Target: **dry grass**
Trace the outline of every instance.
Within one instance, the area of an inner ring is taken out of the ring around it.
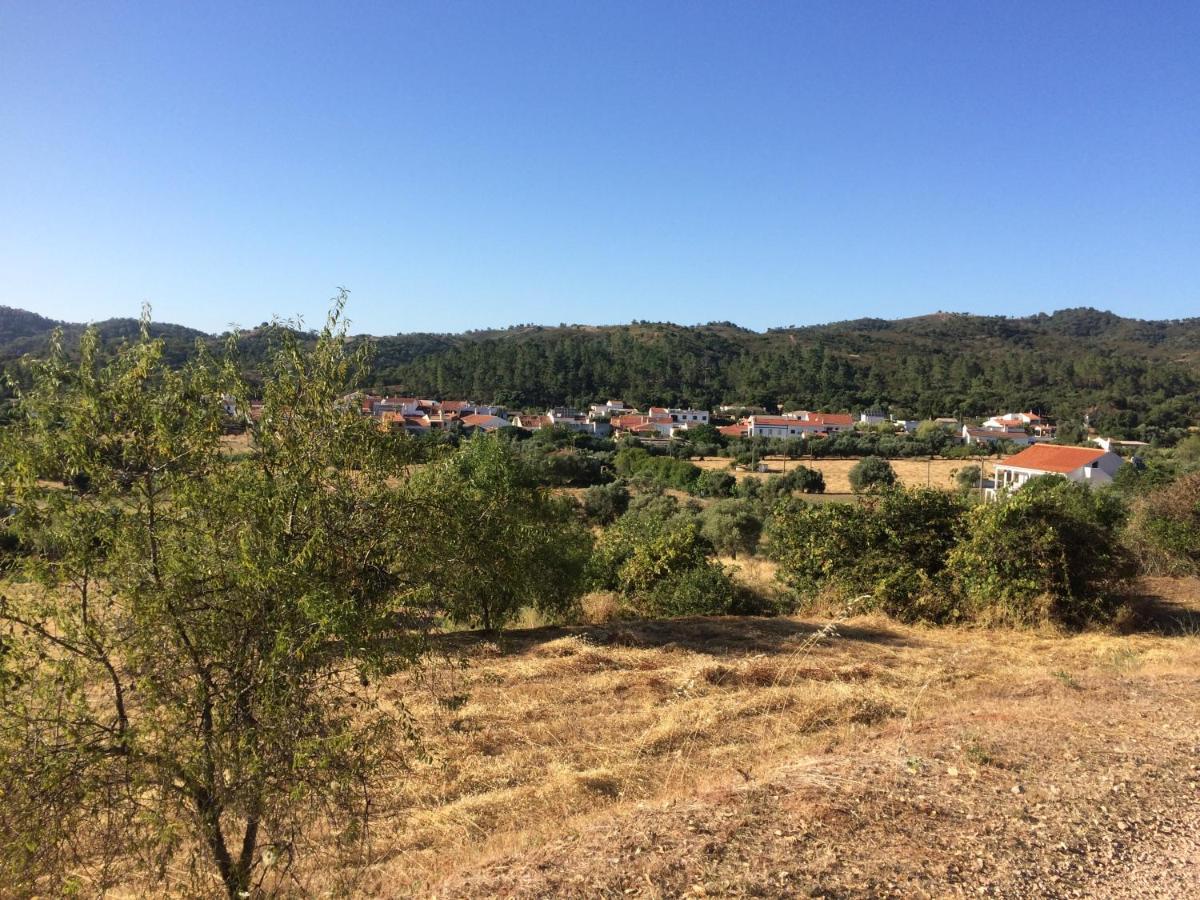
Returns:
[[[906,486],[931,486],[949,489],[955,487],[954,473],[965,466],[977,464],[983,465],[985,478],[990,476],[994,460],[924,459],[896,459],[890,461],[901,483]],[[858,459],[787,460],[781,457],[767,457],[762,460],[769,466],[771,471],[767,473],[735,472],[736,477],[764,477],[783,472],[800,465],[821,471],[825,477],[827,494],[846,494],[851,492],[848,475],[851,468],[858,463]],[[711,469],[728,469],[730,460],[723,457],[709,457],[692,461],[699,467]]]
[[[467,654],[471,665],[455,675],[442,670],[418,685],[409,675],[395,678],[385,691],[408,700],[422,725],[433,760],[390,788],[376,835],[379,852],[358,885],[365,895],[501,894],[510,870],[535,885],[515,893],[592,895],[537,881],[548,876],[522,867],[531,854],[566,853],[564,841],[584,840],[596,828],[617,828],[630,842],[643,833],[646,810],[685,830],[667,810],[782,781],[792,787],[858,782],[849,773],[865,753],[899,754],[903,778],[915,777],[929,765],[964,773],[970,785],[1009,781],[1044,752],[1052,768],[1063,742],[1087,737],[1071,729],[1083,710],[1113,721],[1114,693],[1135,682],[1143,692],[1162,682],[1190,692],[1200,683],[1200,635],[1171,625],[1172,616],[1194,622],[1198,583],[1162,580],[1152,585],[1164,628],[1132,635],[1092,634],[1077,637],[983,630],[938,630],[904,627],[882,618],[857,618],[838,623],[753,618],[695,619],[532,630],[507,634],[500,646],[462,635],[446,637],[450,646]],[[1004,729],[1029,714],[1036,716],[1035,749],[1015,747]],[[674,895],[674,890],[631,886],[594,892]],[[329,873],[305,872],[306,891],[329,884]],[[463,693],[470,699],[453,710],[437,698]],[[770,575],[746,566],[738,576],[758,581]],[[596,619],[604,619],[609,600],[595,597]],[[823,759],[818,772],[804,761]],[[1163,606],[1172,591],[1178,607]]]

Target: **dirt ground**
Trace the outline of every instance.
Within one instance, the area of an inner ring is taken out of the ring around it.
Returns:
[[[384,692],[408,700],[426,736],[432,762],[416,765],[381,803],[374,857],[366,869],[336,890],[365,896],[508,897],[1200,897],[1200,581],[1157,579],[1142,583],[1140,628],[1128,635],[913,628],[871,616],[819,622],[800,618],[705,618],[513,631],[496,644],[471,635],[447,635],[445,649],[464,653],[470,664],[454,675],[395,677]],[[295,873],[307,894],[329,890],[335,872],[319,866]]]
[[[984,466],[984,477],[990,477],[995,459],[978,460],[946,459],[901,459],[889,460],[902,484],[906,486],[932,486],[946,488],[955,488],[954,473],[963,467],[979,463]],[[827,493],[842,494],[851,492],[848,476],[851,468],[858,463],[858,459],[787,460],[782,457],[767,457],[762,460],[770,467],[770,471],[762,474],[739,471],[733,472],[738,477],[766,477],[771,474],[782,473],[798,465],[820,470],[825,477]],[[723,457],[708,457],[692,461],[701,468],[729,469],[730,459]]]

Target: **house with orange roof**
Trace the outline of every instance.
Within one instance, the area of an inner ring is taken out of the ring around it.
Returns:
[[[499,416],[473,413],[464,416],[459,420],[462,426],[469,429],[478,429],[487,432],[495,431],[512,424],[507,420]]]
[[[994,499],[997,494],[1018,490],[1031,479],[1045,475],[1058,475],[1073,481],[1090,485],[1102,485],[1111,482],[1124,464],[1122,457],[1115,453],[1098,448],[1055,445],[1039,442],[996,464],[994,478],[995,486],[987,491],[988,499]]]

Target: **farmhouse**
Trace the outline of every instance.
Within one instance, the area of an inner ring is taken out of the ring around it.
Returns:
[[[998,494],[1018,490],[1032,478],[1044,475],[1059,475],[1074,481],[1091,485],[1101,485],[1111,482],[1124,463],[1120,455],[1097,448],[1035,444],[995,465],[995,487],[988,490],[988,498],[992,499]]]

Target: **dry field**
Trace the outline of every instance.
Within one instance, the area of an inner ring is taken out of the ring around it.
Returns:
[[[966,466],[976,464],[980,460],[938,459],[901,459],[889,460],[896,472],[900,482],[906,486],[932,486],[946,488],[954,488],[954,472]],[[787,460],[781,457],[767,457],[762,460],[770,467],[770,472],[761,474],[739,471],[733,473],[738,477],[766,477],[771,474],[780,473],[800,465],[823,472],[828,493],[843,494],[851,492],[848,476],[851,468],[858,463],[858,459]],[[730,460],[722,457],[708,457],[692,461],[701,468],[728,469]],[[985,477],[990,476],[994,460],[986,459],[982,461]]]
[[[419,764],[383,798],[371,864],[348,883],[323,861],[296,873],[301,894],[348,893],[365,896],[479,897],[880,896],[1125,897],[1200,896],[1195,874],[1200,870],[1200,582],[1160,579],[1144,582],[1143,619],[1136,633],[1087,635],[915,628],[868,616],[833,622],[790,618],[701,618],[513,631],[496,644],[472,634],[445,635],[443,649],[464,656],[468,665],[452,674],[398,676],[383,687],[385,695],[407,699],[426,735],[432,762]]]

